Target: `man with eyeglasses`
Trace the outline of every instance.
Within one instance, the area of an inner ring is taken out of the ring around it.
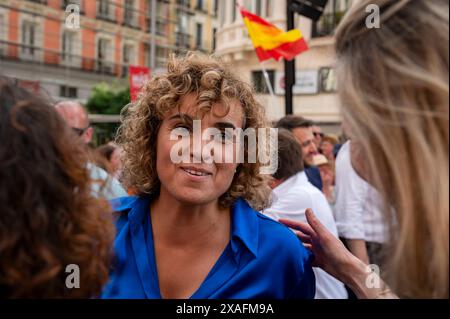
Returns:
[[[56,110],[65,121],[72,129],[75,134],[80,137],[85,144],[87,148],[92,139],[94,131],[89,122],[88,112],[79,102],[73,101],[64,101],[55,105]],[[99,167],[90,162],[88,165],[92,181],[92,191],[95,195],[109,200],[120,197],[129,196],[116,178],[107,175],[109,174]]]
[[[73,101],[65,101],[58,103],[55,107],[58,112],[77,135],[80,136],[85,144],[89,144],[91,142],[93,135],[93,128],[90,126],[89,121],[88,114],[84,107],[80,103]]]
[[[299,116],[289,115],[281,119],[280,119],[276,126],[278,128],[283,128],[291,131],[301,146],[303,159],[305,167],[305,172],[310,182],[315,186],[322,191],[323,185],[318,168],[314,166],[314,156],[318,154],[318,149],[316,146],[313,131],[313,127],[314,123],[311,121]]]

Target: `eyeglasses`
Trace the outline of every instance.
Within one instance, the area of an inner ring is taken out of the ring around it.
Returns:
[[[324,133],[317,132],[313,132],[314,137],[319,137],[319,136],[323,138],[324,137]]]
[[[78,135],[76,136],[80,136],[80,137],[86,132],[89,127],[89,126],[83,129],[78,128],[74,127],[72,127],[72,130]]]

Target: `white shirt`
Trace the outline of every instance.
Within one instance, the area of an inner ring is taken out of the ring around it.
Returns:
[[[388,241],[388,229],[386,221],[381,205],[380,193],[358,175],[351,164],[350,149],[350,140],[343,145],[338,154],[335,164],[336,168],[335,187],[335,197],[334,214],[338,230],[339,236],[348,239],[362,239],[369,242],[373,242],[382,244]]]
[[[92,195],[98,198],[103,198],[109,200],[116,199],[114,198],[125,197],[129,195],[127,193],[116,178],[109,176],[107,172],[101,168],[97,166],[92,163],[88,163],[87,165],[92,181],[91,189]],[[100,186],[99,182],[102,184]]]
[[[306,217],[305,212],[307,208],[311,208],[317,217],[324,225],[327,229],[337,237],[337,230],[331,209],[324,195],[314,186],[309,182],[305,173],[301,172],[288,179],[273,190],[273,202],[271,206],[263,211],[262,213],[276,220],[283,218],[293,220],[299,222],[306,222]],[[316,278],[316,292],[315,299],[348,299],[347,291],[342,283],[321,269],[317,268],[313,268]]]

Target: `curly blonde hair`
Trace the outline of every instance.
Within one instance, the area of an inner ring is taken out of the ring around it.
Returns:
[[[179,108],[182,98],[192,93],[197,94],[198,112],[204,114],[208,112],[214,112],[213,106],[218,103],[225,105],[229,112],[231,99],[239,102],[245,114],[244,129],[251,128],[255,129],[268,127],[262,105],[256,100],[253,88],[233,74],[225,64],[217,58],[193,53],[189,53],[184,57],[178,57],[172,56],[169,61],[166,74],[156,76],[145,85],[137,102],[126,107],[122,113],[122,124],[118,131],[117,143],[124,148],[123,171],[123,182],[139,196],[159,192],[160,183],[156,169],[156,141],[158,132],[165,114],[175,108]],[[230,207],[238,197],[245,198],[254,209],[260,210],[268,206],[270,191],[267,181],[267,176],[261,175],[259,171],[261,163],[241,163],[228,191],[219,198],[219,204],[223,207]]]

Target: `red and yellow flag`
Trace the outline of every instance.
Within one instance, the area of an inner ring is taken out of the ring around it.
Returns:
[[[300,30],[296,29],[286,32],[271,24],[258,16],[251,13],[240,7],[241,13],[248,30],[249,35],[256,50],[256,52],[260,62],[273,58],[278,61],[282,58],[288,60],[292,60],[297,55],[309,49],[304,38]]]

